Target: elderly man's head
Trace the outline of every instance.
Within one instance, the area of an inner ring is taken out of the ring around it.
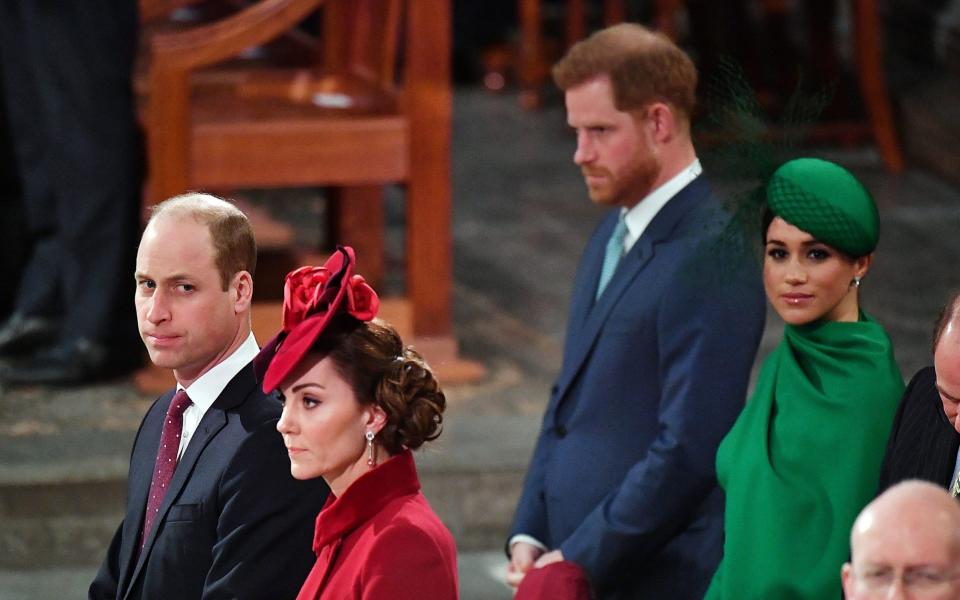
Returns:
[[[942,600],[960,600],[960,505],[943,489],[926,482],[908,481],[892,487],[867,506],[855,521],[851,534],[852,563],[844,564],[842,571],[843,586],[847,598],[854,600],[881,598],[926,598]]]

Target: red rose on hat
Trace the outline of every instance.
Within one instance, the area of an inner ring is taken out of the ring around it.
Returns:
[[[371,321],[377,313],[379,308],[379,300],[377,295],[371,287],[367,284],[362,276],[358,275],[353,275],[350,279],[349,285],[347,291],[347,312],[355,318],[361,321]]]
[[[304,266],[297,269],[288,274],[285,280],[282,330],[289,332],[309,315],[316,310],[327,283],[332,276],[329,270],[323,267]]]
[[[353,273],[355,258],[352,248],[340,245],[321,267],[307,266],[299,268],[286,275],[282,321],[282,330],[264,346],[254,361],[254,369],[264,391],[268,393],[277,388],[310,350],[314,343],[337,314],[344,313],[360,321],[370,321],[376,316],[379,306],[378,296],[362,277]]]

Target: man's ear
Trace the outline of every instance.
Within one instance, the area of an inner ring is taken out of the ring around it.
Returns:
[[[253,288],[252,277],[248,271],[243,270],[235,274],[231,283],[229,290],[234,296],[234,309],[237,314],[249,311],[252,303],[252,294]]]
[[[851,563],[847,562],[842,566],[841,573],[842,586],[844,593],[844,597],[849,600],[850,599],[855,599],[854,580]]]
[[[659,101],[652,103],[646,107],[645,111],[644,120],[651,138],[655,142],[662,145],[668,143],[676,137],[677,133],[678,122],[674,111],[669,104]]]

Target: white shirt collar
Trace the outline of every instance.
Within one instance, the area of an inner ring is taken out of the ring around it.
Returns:
[[[624,240],[624,253],[628,252],[637,241],[651,221],[668,201],[702,173],[702,167],[698,158],[669,180],[654,190],[633,207],[629,209],[622,209],[627,230]]]
[[[230,355],[201,376],[186,389],[187,393],[194,405],[198,410],[199,416],[203,415],[220,395],[228,384],[259,352],[259,348],[252,330],[245,341]],[[184,389],[178,382],[177,389]]]

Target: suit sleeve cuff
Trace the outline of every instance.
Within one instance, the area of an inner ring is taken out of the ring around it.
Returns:
[[[512,548],[516,543],[523,542],[530,544],[540,549],[545,552],[549,550],[545,544],[530,535],[524,534],[516,534],[509,539],[507,544],[508,556],[512,553]]]

